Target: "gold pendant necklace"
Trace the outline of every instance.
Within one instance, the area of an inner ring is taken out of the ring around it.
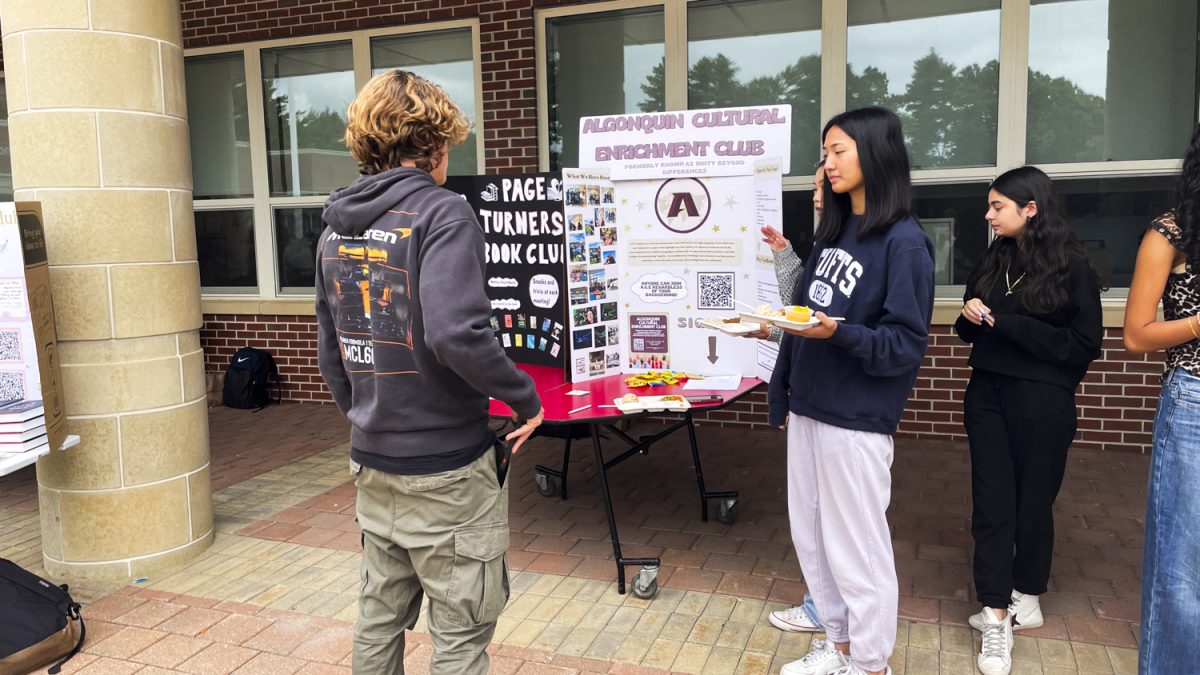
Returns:
[[[1026,273],[1022,273],[1015,282],[1009,283],[1009,271],[1010,267],[1006,267],[1005,278],[1006,283],[1007,287],[1006,296],[1011,296],[1014,289],[1024,277]]]

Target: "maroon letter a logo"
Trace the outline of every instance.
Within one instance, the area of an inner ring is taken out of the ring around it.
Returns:
[[[687,192],[677,192],[672,194],[672,200],[667,213],[667,218],[672,218],[677,216],[681,210],[686,210],[688,216],[693,217],[698,217],[699,213],[694,201],[693,195]]]

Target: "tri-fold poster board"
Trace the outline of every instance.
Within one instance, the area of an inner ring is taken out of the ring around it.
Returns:
[[[732,316],[749,307],[780,304],[772,254],[761,240],[760,228],[767,225],[782,231],[782,177],[789,171],[790,105],[597,117],[581,120],[580,163],[587,166],[550,173],[451,178],[446,187],[462,193],[475,209],[484,233],[487,256],[487,291],[492,303],[491,327],[513,361],[562,367],[573,382],[609,375],[670,369],[696,375],[738,374],[768,379],[777,352],[769,342],[732,336],[700,324],[701,320]]]

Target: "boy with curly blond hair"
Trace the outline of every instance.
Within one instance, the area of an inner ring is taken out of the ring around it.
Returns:
[[[357,514],[363,539],[362,579],[352,661],[356,673],[403,673],[404,633],[416,623],[424,595],[431,601],[428,622],[433,647],[432,674],[483,675],[488,669],[487,648],[509,595],[505,554],[509,545],[508,498],[495,437],[488,427],[488,396],[506,402],[526,423],[507,436],[517,450],[543,418],[533,382],[508,359],[490,329],[491,308],[484,286],[485,264],[482,232],[471,209],[461,197],[440,187],[445,180],[451,146],[462,142],[470,129],[465,116],[439,86],[411,73],[395,70],[372,78],[349,107],[345,141],[358,163],[360,175],[349,187],[333,192],[325,205],[316,272],[319,368],[337,404],[351,424],[351,468],[357,477]]]

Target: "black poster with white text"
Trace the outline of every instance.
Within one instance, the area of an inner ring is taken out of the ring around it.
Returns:
[[[514,362],[565,368],[568,330],[565,319],[565,299],[566,277],[561,173],[549,173],[450,177],[444,187],[467,197],[484,232],[487,255],[487,293],[492,303],[491,325],[496,336]]]

